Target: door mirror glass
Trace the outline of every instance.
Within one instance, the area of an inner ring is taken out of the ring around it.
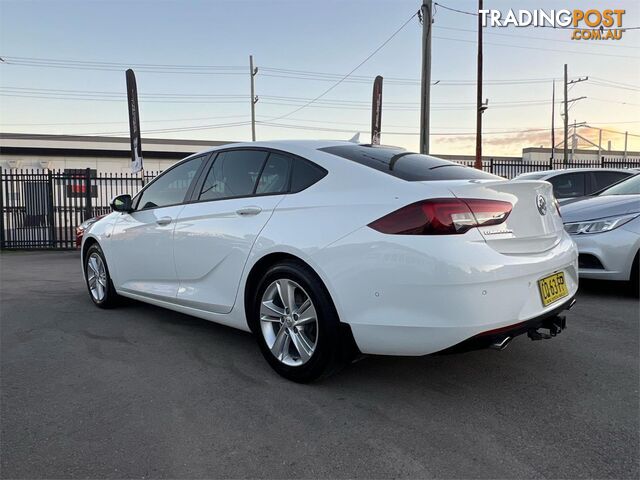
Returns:
[[[127,213],[132,211],[132,198],[129,194],[124,194],[115,197],[112,201],[110,205],[113,211],[120,212],[125,212]]]

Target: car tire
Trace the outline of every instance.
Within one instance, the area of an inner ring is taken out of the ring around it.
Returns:
[[[88,290],[91,299],[95,305],[101,308],[112,308],[117,305],[119,299],[112,282],[105,257],[99,245],[96,243],[89,247],[85,255],[84,262],[85,280]]]
[[[313,270],[301,262],[289,260],[274,265],[267,269],[257,284],[249,314],[250,326],[256,337],[263,355],[271,367],[280,375],[290,380],[301,383],[307,383],[336,372],[349,363],[355,353],[349,338],[344,332],[334,305],[323,283]]]
[[[636,296],[640,296],[640,251],[637,252],[633,261],[631,270],[630,275],[629,284],[631,293]]]

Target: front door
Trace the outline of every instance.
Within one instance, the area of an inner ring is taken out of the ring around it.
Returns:
[[[113,256],[109,260],[109,266],[117,289],[125,292],[139,294],[158,299],[175,299],[178,287],[178,283],[173,255],[173,235],[179,213],[184,207],[184,201],[191,185],[207,157],[197,157],[185,161],[171,168],[158,177],[142,191],[136,202],[136,210],[128,214],[124,212],[115,224],[111,238]]]

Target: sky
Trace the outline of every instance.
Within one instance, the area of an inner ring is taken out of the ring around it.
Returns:
[[[310,138],[348,139],[358,131],[365,140],[369,138],[372,79],[376,74],[384,76],[382,142],[418,150],[422,26],[415,15],[421,0],[313,1],[309,0],[109,1],[0,1],[0,90],[0,132],[128,135],[125,79],[124,70],[130,65],[136,70],[143,137],[250,141],[249,55],[253,55],[258,72],[255,78],[256,90],[257,139]],[[490,104],[483,116],[483,154],[488,155],[519,155],[524,147],[550,146],[552,81],[556,78],[556,102],[561,101],[563,66],[567,62],[571,79],[588,76],[590,80],[572,85],[568,97],[588,97],[572,104],[569,121],[586,122],[591,128],[580,128],[578,133],[598,143],[598,128],[603,128],[603,146],[611,140],[613,149],[624,149],[624,131],[629,131],[628,150],[640,150],[640,29],[628,30],[619,41],[572,41],[570,31],[545,28],[486,27],[484,31],[484,96]],[[431,154],[475,154],[476,47],[477,17],[443,8],[447,6],[476,13],[478,2],[467,0],[443,0],[435,6],[432,51],[431,107]],[[484,1],[484,8],[515,9],[611,8],[624,9],[623,27],[640,27],[640,1],[507,1]],[[317,101],[298,109],[336,84],[392,36],[408,20],[400,31],[350,76]],[[556,104],[555,127],[561,127],[560,103]],[[556,131],[556,142],[560,142],[561,130]]]

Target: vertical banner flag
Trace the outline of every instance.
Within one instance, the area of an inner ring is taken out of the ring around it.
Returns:
[[[376,76],[373,87],[372,110],[371,135],[371,145],[380,145],[381,124],[382,110],[382,96],[383,76]]]
[[[127,94],[130,132],[131,152],[131,162],[132,172],[136,173],[143,170],[143,164],[141,140],[139,113],[136,79],[133,70],[129,69],[126,72]]]

